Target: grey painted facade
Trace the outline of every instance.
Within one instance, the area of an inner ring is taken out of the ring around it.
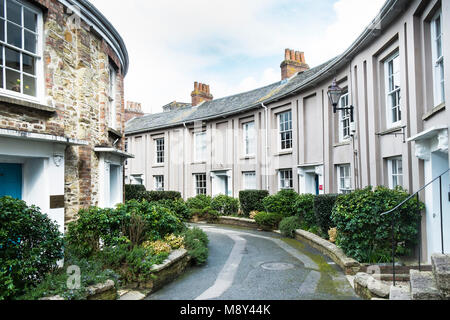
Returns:
[[[445,97],[450,97],[450,34],[444,31],[441,36],[443,58],[436,57],[436,19],[440,14],[441,30],[450,30],[450,1],[422,0],[407,1],[389,0],[371,24],[345,53],[322,66],[294,76],[287,81],[278,83],[248,101],[234,112],[211,114],[205,117],[195,117],[195,113],[207,106],[214,108],[214,102],[179,111],[176,118],[154,127],[151,116],[141,128],[131,120],[127,125],[128,151],[137,157],[133,160],[129,160],[126,175],[129,182],[142,182],[150,190],[155,190],[155,176],[164,176],[164,189],[180,191],[185,199],[196,195],[196,174],[206,174],[206,193],[212,195],[224,193],[237,197],[240,190],[251,187],[268,190],[274,194],[286,185],[301,193],[339,193],[369,186],[383,185],[393,187],[399,184],[412,193],[449,168],[448,149],[448,132],[450,124],[450,110],[440,97],[440,78],[435,72],[440,61],[444,61],[444,84]],[[421,197],[428,207],[423,217],[423,259],[427,260],[432,253],[438,251],[440,240],[437,229],[441,222],[437,214],[438,185],[433,184]],[[348,90],[348,104],[355,107],[355,122],[350,124],[341,113],[334,114],[326,92],[335,77],[340,87]],[[290,111],[292,120],[292,147],[282,151],[279,115]],[[206,156],[200,160],[195,157],[195,133],[206,132]],[[254,121],[254,153],[246,155],[245,125]],[[450,213],[448,194],[450,186],[449,174],[443,177],[444,212]],[[160,164],[156,163],[156,142],[157,138],[164,138],[164,161]],[[448,231],[445,240],[447,251],[450,247],[450,236]],[[398,108],[389,103],[400,97]],[[450,230],[450,217],[444,223]],[[292,182],[281,178],[289,177],[292,172]],[[391,89],[389,79],[395,85]]]

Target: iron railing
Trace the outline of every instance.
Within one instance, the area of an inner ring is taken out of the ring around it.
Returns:
[[[394,208],[382,214],[384,216],[392,214],[392,255],[393,277],[393,281],[394,287],[396,284],[396,267],[395,256],[396,252],[397,244],[395,240],[395,222],[396,222],[394,213],[398,210],[406,203],[415,197],[417,198],[417,214],[421,216],[420,201],[419,194],[423,191],[428,187],[434,183],[439,180],[440,209],[441,234],[441,238],[442,254],[446,253],[445,252],[444,243],[444,233],[443,212],[442,181],[442,177],[446,174],[450,172],[450,168],[443,173],[421,188],[415,193],[402,202]],[[422,219],[420,219],[418,227],[419,247],[418,259],[419,261],[418,267],[421,272],[422,238]]]

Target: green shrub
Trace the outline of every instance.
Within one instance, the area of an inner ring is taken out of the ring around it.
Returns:
[[[255,217],[255,220],[258,225],[263,228],[268,229],[274,230],[274,229],[278,228],[279,224],[283,218],[283,214],[278,213],[259,212]]]
[[[128,201],[133,200],[137,200],[139,201],[143,199],[144,194],[146,191],[146,189],[144,185],[125,185],[125,200]]]
[[[239,200],[225,195],[218,195],[212,199],[211,206],[211,208],[219,212],[221,214],[219,215],[227,216],[235,214],[237,214],[239,210]]]
[[[296,202],[299,196],[299,194],[292,190],[282,190],[275,195],[267,197],[263,200],[263,205],[266,212],[275,212],[280,214],[285,217],[293,216],[297,214]]]
[[[262,201],[265,198],[269,196],[269,192],[266,190],[246,190],[244,191],[240,191],[239,196],[239,200],[241,208],[245,216],[249,216],[252,211],[265,211]]]
[[[208,245],[209,241],[207,236],[205,232],[199,228],[195,227],[193,229],[189,229],[185,231],[183,235],[185,239],[185,245],[189,255],[191,256],[196,264],[199,265],[206,263],[209,254]]]
[[[188,199],[186,203],[189,209],[203,209],[209,207],[211,207],[212,199],[212,197],[205,195],[197,195],[196,197]]]
[[[177,216],[180,220],[184,220],[186,221],[190,219],[191,217],[191,213],[188,207],[183,199],[179,198],[180,199],[170,200],[160,200],[155,203],[166,208],[170,210],[177,215]]]
[[[395,221],[395,240],[397,244],[397,256],[409,255],[412,251],[413,246],[417,243],[418,227],[421,217],[417,212],[418,205],[423,211],[424,205],[415,199],[408,201],[397,213],[385,216],[380,215],[393,208],[408,197],[408,193],[400,189],[392,190],[380,186],[374,190],[370,187],[345,195],[339,197],[333,210],[332,219],[338,230],[337,245],[341,247],[347,255],[363,263],[371,263],[390,262],[392,241],[391,236],[391,224],[393,217]]]
[[[26,286],[31,286],[40,282],[47,273],[53,270],[57,267],[57,261],[63,258],[63,238],[56,223],[52,221],[35,206],[28,207],[25,202],[9,197],[2,197],[0,203],[0,300],[9,299],[16,294],[21,294]]]
[[[172,191],[150,191],[145,193],[144,198],[146,200],[149,202],[155,202],[163,200],[173,200],[182,199],[181,194],[180,192]]]
[[[332,220],[332,214],[334,206],[339,196],[338,194],[329,194],[325,195],[319,195],[315,197],[314,202],[314,211],[318,227],[321,229],[322,233],[327,234],[330,229],[334,227]]]
[[[291,216],[293,217],[288,217],[283,219],[279,224],[279,228],[281,232],[284,236],[293,238],[294,236],[295,231],[301,228],[302,227],[302,223],[299,217],[295,216]]]
[[[307,230],[317,225],[317,223],[314,211],[314,202],[315,196],[311,194],[303,194],[298,196],[296,201],[295,206],[297,210],[297,216],[301,219],[302,223],[302,228]]]

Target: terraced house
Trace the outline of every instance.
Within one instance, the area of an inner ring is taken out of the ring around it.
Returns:
[[[129,64],[127,50],[121,37],[104,16],[87,1],[81,0],[0,0],[0,196],[8,195],[25,200],[30,205],[37,205],[62,227],[75,218],[79,209],[94,205],[109,207],[123,201],[123,162],[129,155],[124,152],[124,80]]]
[[[412,193],[449,169],[448,144],[448,131],[450,123],[450,111],[446,105],[446,98],[450,97],[450,55],[450,21],[450,2],[433,0],[388,0],[377,16],[346,51],[335,59],[310,69],[302,52],[287,50],[281,68],[282,81],[252,91],[214,100],[209,86],[196,83],[192,95],[192,103],[172,103],[164,108],[165,112],[132,119],[127,123],[126,130],[129,151],[136,155],[136,159],[129,161],[126,176],[130,183],[142,183],[150,190],[178,190],[187,198],[200,194],[226,194],[236,197],[241,189],[268,189],[272,194],[282,189],[293,189],[300,193],[346,193],[359,188],[382,185],[392,187],[401,186]],[[450,249],[450,231],[441,238],[440,227],[450,230],[449,173],[441,177],[442,189],[437,182],[432,184],[421,195],[427,206],[422,225],[423,236],[422,259],[427,261],[432,253],[440,252],[442,241],[448,253]],[[345,91],[336,107],[350,109],[334,112],[328,93],[334,80]],[[445,216],[441,220],[439,210],[440,205]]]

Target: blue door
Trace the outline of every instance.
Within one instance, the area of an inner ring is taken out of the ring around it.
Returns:
[[[21,199],[22,197],[22,164],[8,164],[0,163],[0,197],[6,196],[10,196],[14,198]]]

